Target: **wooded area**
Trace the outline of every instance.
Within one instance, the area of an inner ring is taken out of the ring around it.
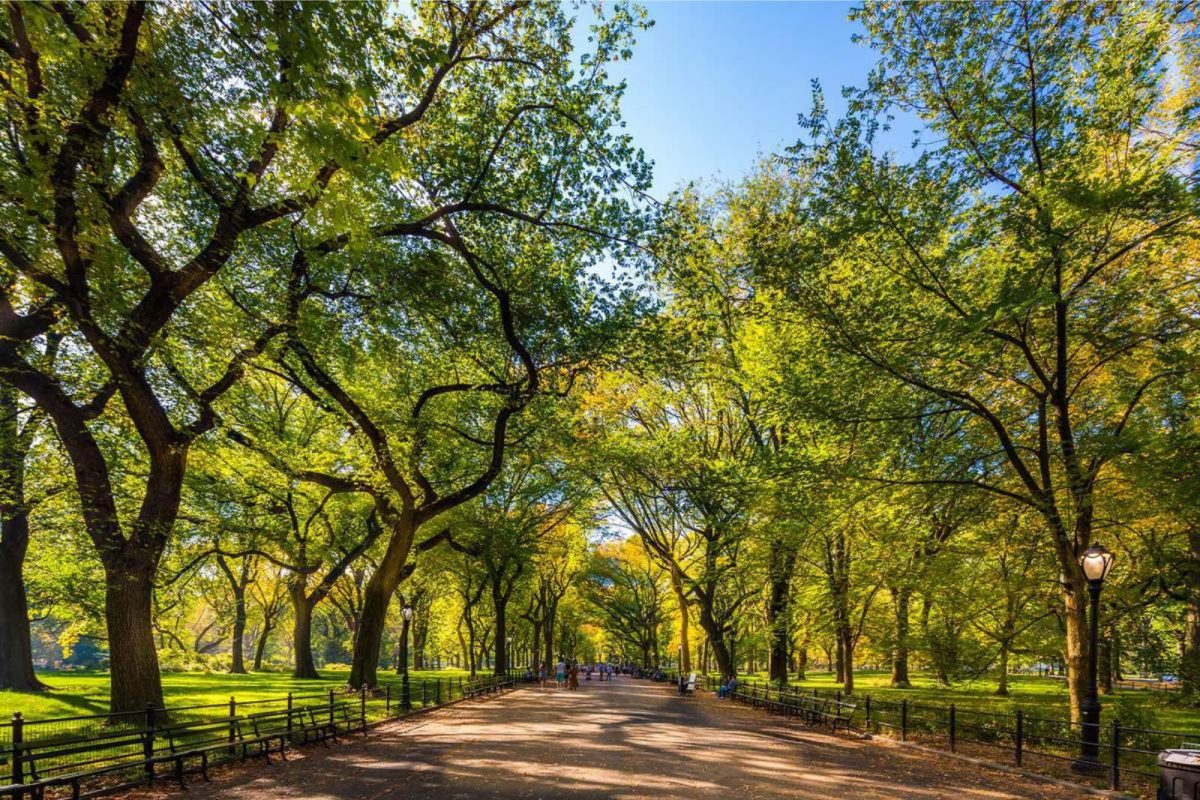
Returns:
[[[1125,674],[1178,675],[1178,703],[1200,702],[1200,37],[1194,3],[868,5],[853,13],[879,62],[867,85],[844,90],[846,114],[832,115],[817,85],[794,144],[737,181],[650,197],[652,160],[621,127],[622,82],[608,73],[651,22],[643,9],[615,3],[588,24],[557,3],[246,3],[199,0],[191,4],[9,3],[0,30],[5,128],[0,153],[0,687],[37,693],[49,668],[107,666],[112,712],[163,706],[162,670],[288,670],[304,680],[344,664],[350,686],[376,686],[382,669],[460,667],[476,674],[576,657],[793,681],[827,664],[848,695],[864,665],[886,668],[899,689],[925,670],[946,686],[986,679],[1004,696],[1012,670],[1064,670],[1072,720],[1087,692],[1088,586],[1078,557],[1098,542],[1116,555],[1099,616],[1102,689]],[[921,120],[910,152],[884,149],[880,135],[907,118]]]

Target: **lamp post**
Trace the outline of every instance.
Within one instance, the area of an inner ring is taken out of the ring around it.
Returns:
[[[1113,554],[1100,545],[1093,545],[1080,554],[1079,561],[1088,583],[1090,598],[1090,633],[1088,679],[1087,692],[1080,708],[1083,720],[1080,757],[1071,765],[1074,772],[1096,772],[1102,769],[1099,756],[1100,720],[1101,708],[1098,695],[1097,669],[1099,600],[1104,581],[1115,559]]]
[[[402,610],[403,621],[402,634],[404,649],[402,680],[402,707],[404,711],[411,711],[411,701],[409,683],[409,673],[408,662],[410,622],[413,615],[413,610],[411,606],[405,605]]]
[[[501,674],[507,675],[509,667],[513,660],[512,655],[513,640],[511,635],[506,636],[506,647],[504,653],[504,663],[498,665],[501,670]]]

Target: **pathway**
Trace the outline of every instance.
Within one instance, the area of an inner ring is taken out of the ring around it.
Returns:
[[[737,800],[842,798],[1042,798],[1060,800],[1079,797],[1074,791],[890,744],[837,736],[778,721],[753,710],[707,697],[679,699],[671,686],[623,678],[611,683],[583,682],[577,692],[525,688],[496,699],[462,704],[378,729],[367,738],[326,748],[308,748],[268,767],[259,762],[219,770],[210,784],[192,783],[187,800],[236,797],[305,800],[454,800],[460,798],[584,798],[590,800],[733,798]]]

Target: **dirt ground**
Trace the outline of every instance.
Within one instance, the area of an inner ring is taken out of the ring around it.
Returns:
[[[267,765],[258,760],[216,771],[212,783],[192,782],[186,795],[176,791],[165,794],[197,800],[212,798],[288,798],[296,800],[508,798],[655,799],[736,798],[740,800],[832,798],[946,798],[1075,800],[1080,792],[920,751],[814,730],[710,697],[678,698],[670,686],[623,678],[610,683],[582,682],[578,691],[525,688],[498,698],[462,704],[374,730],[368,737],[292,753],[286,762]]]

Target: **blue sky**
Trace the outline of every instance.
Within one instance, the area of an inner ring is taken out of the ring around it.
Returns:
[[[655,163],[654,195],[660,199],[688,180],[734,180],[747,173],[761,154],[776,152],[798,139],[797,113],[810,107],[812,79],[820,79],[833,116],[842,112],[841,86],[863,84],[875,58],[870,48],[850,41],[858,26],[846,19],[852,4],[837,2],[703,2],[652,0],[644,4],[656,25],[641,34],[631,62],[613,65],[612,74],[629,83],[623,111],[629,132]]]

